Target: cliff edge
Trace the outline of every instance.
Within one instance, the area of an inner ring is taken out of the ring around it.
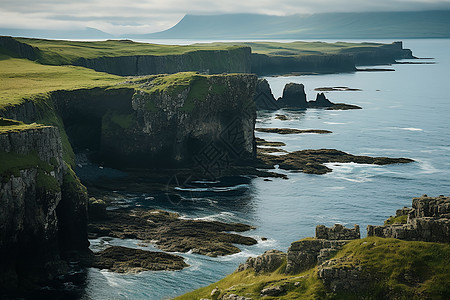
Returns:
[[[47,281],[67,271],[67,263],[63,260],[71,251],[86,251],[88,246],[86,226],[87,216],[87,195],[71,170],[63,160],[61,139],[57,128],[35,124],[27,125],[17,121],[0,118],[0,155],[2,163],[0,169],[0,255],[2,263],[0,265],[0,293],[11,291],[25,291],[32,288],[37,284]]]

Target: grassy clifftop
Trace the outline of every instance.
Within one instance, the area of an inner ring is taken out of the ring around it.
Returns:
[[[317,41],[313,42],[298,41],[286,43],[278,42],[266,42],[232,42],[222,43],[222,42],[207,44],[194,44],[194,46],[204,46],[208,45],[220,47],[229,46],[247,46],[252,48],[252,52],[254,53],[270,55],[300,55],[323,54],[340,54],[354,50],[355,51],[386,46],[386,44],[376,43],[358,43],[340,42],[330,43]]]
[[[26,98],[31,98],[39,94],[47,93],[56,90],[61,90],[65,89],[70,90],[86,88],[112,86],[120,82],[125,81],[123,77],[103,73],[80,67],[70,66],[52,66],[44,65],[25,59],[13,58],[6,55],[0,55],[0,110],[6,106],[18,104]]]
[[[361,270],[359,274],[361,278],[366,278],[369,283],[368,288],[355,291],[330,291],[318,276],[319,270],[317,266],[300,274],[290,275],[284,275],[284,266],[271,273],[256,274],[250,269],[232,274],[218,282],[176,298],[177,299],[218,299],[227,294],[234,294],[255,299],[262,299],[261,290],[277,286],[281,288],[283,292],[275,296],[265,296],[264,299],[386,299],[445,299],[450,288],[450,266],[447,262],[450,258],[450,245],[437,243],[402,241],[394,239],[388,239],[371,237],[350,242],[329,261],[334,270],[339,272],[351,269]],[[212,298],[211,293],[217,286],[221,294]]]
[[[54,40],[34,39],[22,38],[15,38],[15,40],[28,45],[39,48],[40,54],[38,58],[38,62],[52,65],[71,64],[80,58],[91,59],[101,57],[114,57],[129,56],[152,55],[157,56],[174,55],[178,55],[200,50],[230,50],[242,47],[238,46],[224,44],[220,45],[212,44],[182,45],[166,45],[145,43],[141,43],[128,40],[113,40],[89,42]]]

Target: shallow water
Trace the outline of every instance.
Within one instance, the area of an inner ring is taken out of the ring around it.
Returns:
[[[267,77],[275,97],[280,97],[285,84],[289,82],[303,83],[309,100],[315,98],[315,88],[321,87],[344,86],[361,89],[361,91],[335,91],[325,93],[331,101],[359,105],[363,110],[337,111],[328,111],[320,109],[309,109],[305,111],[286,110],[275,112],[288,115],[289,121],[276,120],[274,112],[258,114],[257,127],[286,127],[304,129],[321,129],[332,130],[332,134],[281,135],[256,132],[257,136],[270,141],[283,141],[287,145],[283,149],[290,151],[305,149],[334,148],[357,155],[400,157],[412,158],[416,162],[408,164],[381,166],[350,164],[328,164],[334,172],[324,175],[313,175],[277,170],[289,176],[288,180],[274,178],[269,182],[259,178],[233,178],[225,182],[199,182],[193,187],[181,187],[174,192],[180,196],[177,201],[169,201],[166,195],[159,193],[151,194],[117,193],[117,205],[168,209],[180,213],[183,217],[246,223],[256,226],[255,230],[245,233],[260,241],[257,245],[240,247],[243,251],[238,254],[220,258],[212,258],[194,254],[181,254],[191,266],[181,271],[169,272],[146,272],[130,275],[116,274],[89,268],[83,299],[166,299],[214,282],[231,272],[250,255],[257,255],[269,249],[287,250],[291,242],[314,234],[315,226],[319,224],[331,225],[339,223],[349,226],[359,224],[364,237],[366,224],[380,224],[398,208],[411,205],[411,198],[425,193],[431,196],[450,193],[450,137],[449,133],[450,97],[446,88],[450,77],[450,58],[448,54],[450,40],[405,40],[404,46],[413,50],[414,55],[421,57],[434,57],[435,64],[410,65],[406,64],[390,66],[396,72],[361,72],[345,74],[314,75],[290,77]],[[109,244],[155,250],[153,246],[141,247],[136,240],[103,239],[91,241],[93,250],[97,250]],[[261,237],[267,237],[268,241],[261,241]]]

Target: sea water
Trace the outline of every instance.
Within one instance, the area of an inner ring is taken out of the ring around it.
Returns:
[[[338,223],[348,226],[359,223],[363,237],[368,224],[379,225],[399,208],[411,205],[411,198],[425,194],[431,196],[450,195],[450,98],[448,89],[450,82],[450,39],[404,40],[404,47],[412,49],[415,56],[435,58],[430,60],[416,60],[435,64],[402,64],[384,67],[395,71],[280,77],[267,77],[276,98],[280,97],[285,84],[290,82],[303,83],[309,100],[315,99],[316,88],[343,86],[361,90],[325,92],[331,102],[340,102],[361,106],[363,110],[331,111],[322,109],[286,110],[259,113],[256,126],[331,130],[331,134],[307,134],[281,135],[269,133],[255,133],[259,138],[287,143],[283,150],[292,151],[307,149],[333,148],[357,155],[404,157],[415,159],[414,163],[382,166],[349,163],[327,164],[334,171],[323,176],[278,170],[274,171],[288,175],[289,179],[272,178],[270,182],[261,178],[239,177],[223,182],[200,182],[197,187],[177,189],[179,200],[173,201],[162,193],[146,194],[132,193],[117,193],[117,206],[158,208],[176,211],[186,218],[248,223],[255,226],[255,230],[244,233],[257,239],[259,243],[253,246],[239,246],[243,252],[229,256],[213,258],[190,253],[176,253],[186,258],[189,267],[179,271],[144,272],[137,274],[118,274],[93,268],[88,270],[83,299],[167,299],[215,282],[233,271],[249,256],[256,256],[270,249],[287,250],[291,242],[314,235],[315,225],[322,224],[329,226]],[[109,245],[121,245],[149,250],[158,251],[154,246],[143,247],[138,240],[99,239],[91,241],[93,251],[97,251]],[[284,114],[289,118],[286,122],[274,118],[276,114]]]

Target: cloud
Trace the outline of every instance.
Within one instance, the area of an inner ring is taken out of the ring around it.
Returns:
[[[144,0],[137,1],[111,0],[42,0],[38,1],[28,0],[0,0],[0,27],[7,28],[50,29],[54,28],[63,29],[77,29],[87,27],[93,27],[113,34],[136,33],[146,33],[164,30],[173,26],[186,14],[251,13],[281,15],[304,13],[339,12],[384,11],[450,9],[450,0],[306,0],[248,0],[244,1],[240,0]]]

